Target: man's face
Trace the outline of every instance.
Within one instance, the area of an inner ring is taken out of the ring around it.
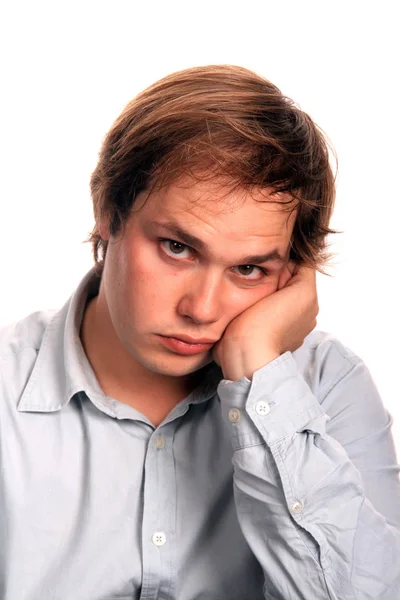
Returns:
[[[107,251],[102,284],[108,310],[116,335],[131,358],[150,371],[169,376],[185,376],[200,369],[212,360],[210,347],[194,347],[192,355],[185,344],[175,343],[173,338],[207,339],[215,342],[220,339],[229,323],[237,316],[258,301],[277,290],[279,276],[287,260],[296,211],[290,216],[279,204],[268,202],[268,194],[265,190],[250,194],[243,191],[224,193],[212,183],[196,182],[190,187],[174,184],[149,196],[145,201],[143,195],[138,197],[124,232],[118,239],[111,238]]]

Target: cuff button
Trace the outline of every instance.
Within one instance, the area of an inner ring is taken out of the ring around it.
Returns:
[[[260,401],[256,403],[255,409],[257,414],[263,416],[267,415],[269,413],[270,409],[270,407],[268,403],[264,401]]]

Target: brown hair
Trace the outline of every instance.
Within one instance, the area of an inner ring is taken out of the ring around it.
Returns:
[[[329,162],[331,146],[320,128],[272,83],[253,72],[239,66],[227,65],[213,65],[191,68],[168,75],[143,91],[127,105],[106,136],[100,151],[98,163],[91,177],[91,190],[96,225],[86,241],[91,242],[98,275],[102,273],[108,242],[101,237],[99,226],[104,217],[109,221],[110,235],[115,236],[120,233],[130,214],[136,197],[143,191],[172,183],[185,175],[203,174],[203,179],[217,180],[222,177],[234,186],[247,190],[254,188],[270,188],[288,199],[293,211],[294,199],[298,210],[289,257],[296,263],[306,264],[324,272],[322,266],[329,258],[326,241],[327,234],[336,233],[328,227],[335,199],[335,178]]]

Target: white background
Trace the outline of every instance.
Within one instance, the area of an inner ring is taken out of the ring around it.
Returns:
[[[228,63],[246,66],[271,80],[313,117],[331,139],[339,158],[338,199],[332,226],[344,232],[332,239],[332,249],[336,254],[330,277],[319,277],[320,310],[319,327],[336,335],[367,362],[385,404],[395,418],[395,441],[400,455],[399,351],[399,287],[397,270],[399,215],[399,85],[398,2],[337,0],[309,2],[296,1],[194,2],[158,1],[32,1],[3,0],[0,11],[1,68],[0,205],[0,326],[39,309],[62,307],[92,262],[90,246],[82,243],[92,228],[93,220],[88,184],[102,138],[124,105],[140,90],[170,72],[196,65]]]

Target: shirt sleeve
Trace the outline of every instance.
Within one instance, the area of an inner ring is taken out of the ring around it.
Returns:
[[[400,600],[400,491],[399,472],[391,431],[391,418],[383,405],[369,372],[361,360],[347,363],[332,380],[324,383],[324,395],[317,398],[301,373],[291,353],[286,353],[254,373],[252,382],[244,377],[235,383],[224,379],[218,386],[223,418],[227,421],[232,432],[235,504],[241,529],[252,551],[263,568],[265,578],[264,595],[269,600],[371,600]]]

